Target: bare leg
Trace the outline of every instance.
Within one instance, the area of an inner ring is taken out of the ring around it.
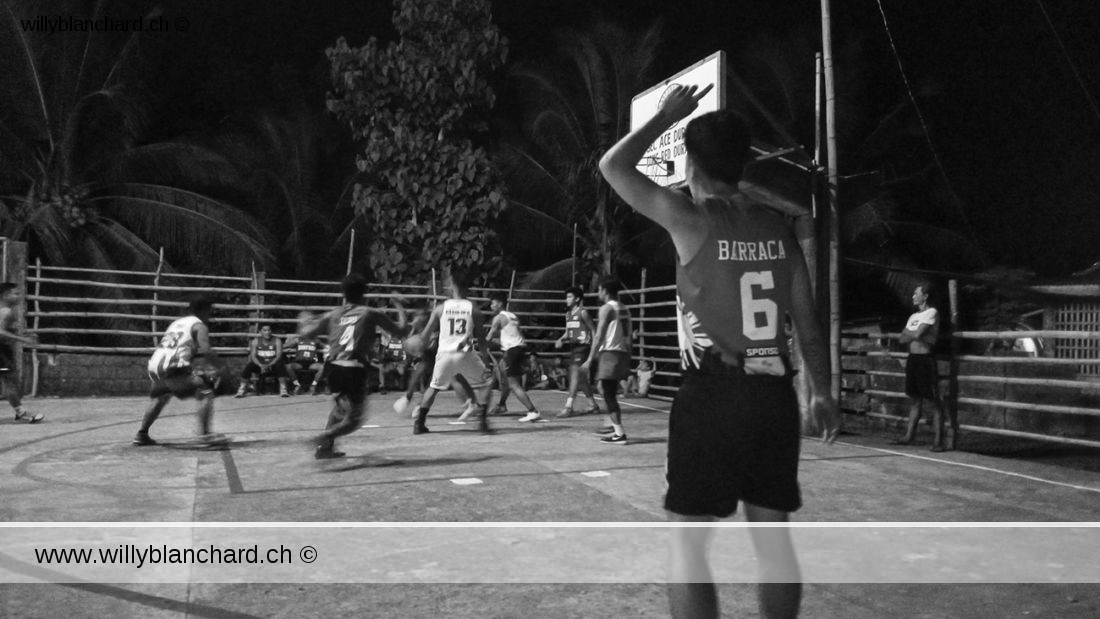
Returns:
[[[7,400],[14,410],[17,416],[22,413],[22,382],[21,377],[12,372],[12,373],[0,375],[3,382],[4,390],[7,395]]]
[[[671,616],[675,619],[711,619],[719,617],[719,610],[717,593],[707,559],[707,552],[712,532],[711,527],[672,528],[672,540],[669,583],[667,587]],[[715,518],[708,516],[686,516],[667,512],[669,520],[675,522],[714,522]]]
[[[751,539],[758,558],[759,572],[758,597],[761,617],[772,619],[792,619],[798,617],[802,588],[800,570],[788,528],[783,527],[749,528]],[[744,503],[746,518],[748,522],[789,522],[789,515],[785,512]]]
[[[171,394],[166,394],[155,398],[151,399],[144,414],[142,422],[138,432],[140,434],[147,434],[151,426],[157,419],[171,398]]]
[[[896,442],[899,444],[908,444],[915,440],[918,425],[922,412],[922,400],[918,398],[913,398],[910,408],[906,431],[904,437]]]
[[[612,380],[600,380],[600,390],[608,410],[608,414],[612,425],[621,427],[622,423],[621,412],[617,397],[618,385],[618,380],[610,379]]]
[[[521,403],[529,411],[534,411],[535,407],[520,381],[518,377],[510,376],[507,379],[508,386],[513,394],[514,393]]]
[[[196,395],[198,405],[196,410],[199,424],[199,432],[200,436],[205,436],[212,433],[212,423],[214,399],[214,395],[212,391]]]

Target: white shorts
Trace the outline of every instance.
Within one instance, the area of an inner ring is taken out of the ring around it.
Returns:
[[[491,375],[478,354],[473,351],[458,351],[456,352],[443,352],[437,353],[430,387],[437,390],[445,390],[449,387],[455,376],[461,374],[473,388],[485,387],[491,381]]]

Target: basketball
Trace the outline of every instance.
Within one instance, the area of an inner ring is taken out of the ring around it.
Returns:
[[[413,334],[404,339],[403,344],[403,348],[408,355],[415,357],[421,356],[424,350],[424,345],[423,338],[419,335]]]

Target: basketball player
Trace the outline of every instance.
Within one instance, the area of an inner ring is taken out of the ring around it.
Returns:
[[[448,281],[452,296],[434,309],[421,335],[425,343],[438,333],[438,348],[431,381],[415,411],[414,434],[427,433],[426,418],[438,392],[445,389],[452,380],[457,380],[466,392],[475,394],[480,431],[485,434],[491,433],[487,418],[487,406],[491,384],[488,368],[492,365],[484,335],[482,315],[467,297],[470,278],[466,272],[456,269],[451,271]]]
[[[587,374],[580,371],[580,367],[588,357],[592,334],[595,328],[589,315],[583,304],[583,291],[578,287],[570,287],[565,292],[565,299],[567,307],[565,318],[566,328],[561,338],[555,341],[555,348],[559,349],[566,345],[570,346],[569,355],[568,394],[564,407],[555,417],[562,418],[574,415],[573,404],[580,386],[592,406],[585,413],[590,414],[599,412]]]
[[[137,447],[157,444],[149,435],[149,430],[173,396],[181,399],[196,398],[199,426],[199,444],[211,447],[225,444],[225,436],[212,433],[212,423],[214,399],[225,379],[224,363],[218,359],[210,343],[208,325],[212,309],[212,300],[200,295],[189,302],[189,314],[171,323],[147,364],[147,371],[153,383],[150,393],[150,399],[140,427],[132,442]]]
[[[268,324],[264,324],[259,327],[259,336],[250,342],[249,362],[242,371],[241,378],[241,383],[235,397],[241,398],[245,396],[246,388],[250,385],[255,393],[258,380],[265,376],[274,375],[278,381],[280,388],[280,397],[289,397],[287,386],[288,379],[287,372],[282,360],[282,343],[280,339],[272,335],[272,327]]]
[[[599,311],[597,328],[588,357],[581,368],[587,375],[595,362],[596,368],[595,379],[606,404],[611,425],[600,434],[609,434],[600,439],[604,444],[627,445],[627,438],[622,424],[621,411],[617,396],[621,380],[630,375],[631,368],[632,326],[629,310],[617,299],[622,287],[618,278],[607,277],[601,281],[598,289],[599,299],[603,304]]]
[[[404,309],[395,301],[399,315],[396,323],[380,310],[366,306],[365,299],[367,280],[359,274],[350,274],[341,281],[345,304],[318,317],[312,317],[304,311],[300,316],[298,334],[303,337],[311,337],[327,332],[329,348],[326,358],[326,381],[333,394],[333,406],[324,432],[315,438],[315,459],[341,458],[345,452],[334,451],[335,440],[358,429],[366,407],[368,358],[378,326],[396,337],[405,337],[408,331]]]
[[[27,337],[15,332],[15,324],[16,320],[15,309],[20,299],[18,288],[15,283],[5,282],[0,284],[0,376],[8,401],[14,410],[15,420],[28,423],[36,423],[43,420],[45,415],[41,413],[33,414],[26,411],[22,405],[22,378],[17,372],[17,358],[14,343],[33,345],[36,340],[32,337]]]
[[[522,382],[529,353],[520,325],[519,318],[513,313],[506,310],[507,293],[495,290],[490,296],[490,308],[495,314],[487,338],[490,342],[499,335],[507,386],[501,384],[501,401],[500,408],[504,408],[504,402],[509,389],[529,411],[519,421],[524,423],[536,421],[542,416],[532,402],[525,389]]]
[[[296,334],[291,334],[287,338],[283,348],[288,377],[294,382],[294,395],[300,395],[304,389],[299,378],[299,374],[305,372],[310,377],[308,390],[310,395],[316,395],[316,390],[324,369],[323,356],[321,352],[322,344],[319,339],[310,337],[301,337]]]
[[[800,444],[800,413],[792,384],[783,321],[789,314],[796,328],[808,370],[812,395],[809,406],[826,442],[834,441],[839,428],[839,411],[830,394],[828,353],[813,307],[806,264],[790,227],[780,214],[747,198],[738,188],[742,172],[751,155],[748,127],[735,113],[723,110],[694,118],[685,129],[687,195],[658,185],[635,168],[649,146],[693,111],[711,86],[703,88],[670,85],[655,116],[614,145],[600,160],[600,170],[613,189],[632,207],[668,230],[677,252],[677,283],[680,345],[684,377],[670,414],[665,507],[672,521],[704,522],[731,516],[741,502],[749,522],[784,522],[802,504],[796,476]],[[710,532],[707,528],[675,528],[669,597],[673,617],[718,617],[718,602],[706,555]],[[761,617],[797,617],[801,596],[801,575],[786,527],[749,528],[759,560],[758,597]]]

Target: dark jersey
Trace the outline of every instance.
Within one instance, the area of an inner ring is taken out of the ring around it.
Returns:
[[[575,345],[590,345],[592,334],[582,317],[587,312],[582,306],[575,306],[567,311],[565,315],[566,328],[565,331],[565,343]]]
[[[328,326],[329,347],[328,362],[357,362],[365,365],[368,361],[369,354],[375,340],[375,326],[370,318],[369,308],[363,305],[348,304],[331,311],[325,316]]]
[[[761,206],[752,206],[744,210],[726,200],[710,199],[698,204],[708,219],[708,234],[699,252],[686,265],[677,263],[677,302],[681,356],[684,368],[698,368],[704,355],[712,348],[728,363],[740,365],[750,374],[785,374],[788,347],[784,324],[791,305],[791,286],[794,268],[804,257],[786,221],[776,213]]]
[[[256,354],[257,359],[264,363],[268,363],[275,359],[277,354],[276,345],[276,339],[273,337],[266,342],[257,339]]]

